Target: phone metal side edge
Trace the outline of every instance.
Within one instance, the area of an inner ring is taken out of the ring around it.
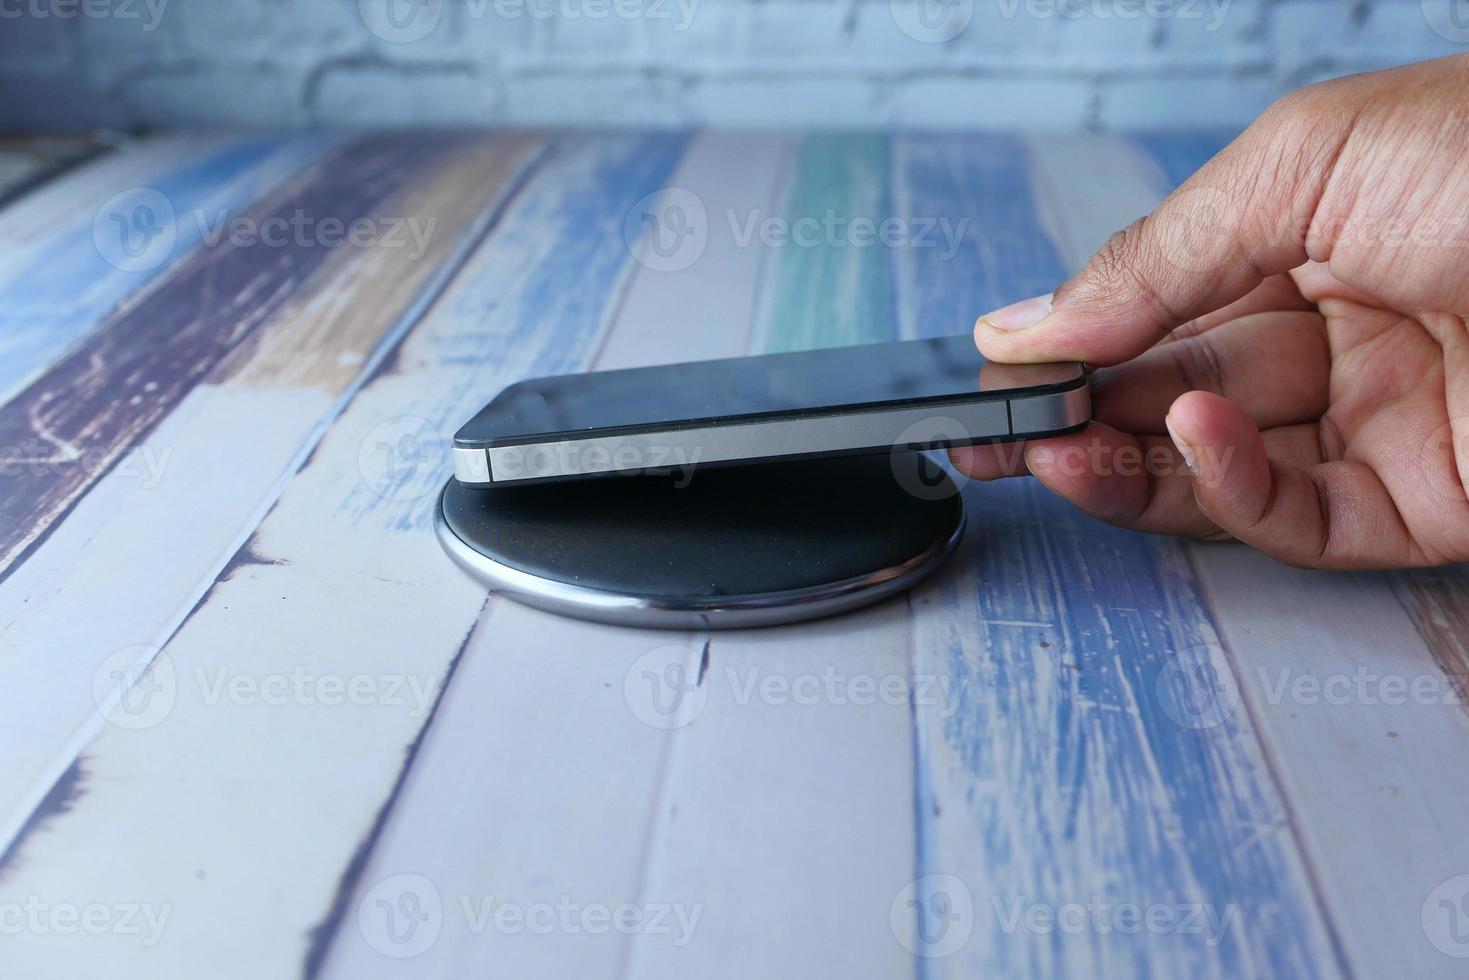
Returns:
[[[749,460],[772,460],[814,455],[852,453],[893,445],[932,445],[942,441],[954,445],[1046,435],[1077,428],[1091,418],[1090,386],[1085,384],[1059,392],[936,406],[927,406],[657,431],[482,448],[453,447],[454,477],[467,486],[495,486],[570,477]],[[953,425],[963,430],[964,438],[954,438]],[[926,426],[928,434],[908,431]]]

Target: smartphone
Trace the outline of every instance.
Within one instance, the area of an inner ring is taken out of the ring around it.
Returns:
[[[453,444],[454,476],[466,486],[500,486],[623,474],[687,472],[702,466],[926,449],[1054,435],[1082,428],[1090,419],[1089,381],[1080,363],[1004,365],[985,362],[968,335],[763,355],[529,379],[506,388],[458,431]]]

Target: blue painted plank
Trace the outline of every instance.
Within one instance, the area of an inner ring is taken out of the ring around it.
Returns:
[[[948,958],[925,960],[930,975],[1054,976],[1059,975],[1331,976],[1339,972],[1338,956],[1279,793],[1245,712],[1206,709],[1228,703],[1232,685],[1209,614],[1178,542],[1102,526],[1026,479],[966,487],[970,534],[950,571],[914,596],[919,641],[915,671],[949,677],[965,694],[951,716],[919,704],[919,872],[946,876],[926,894],[930,912],[964,888],[972,901],[971,934]],[[947,262],[921,249],[899,254],[899,310],[910,336],[967,328],[976,314],[1055,286],[1068,273],[1038,220],[1027,158],[1019,144],[1003,136],[904,137],[895,179],[911,215],[968,216],[976,238]],[[1034,927],[1013,918],[1017,909],[1086,910],[1100,903],[1162,909],[1175,917],[1172,930]],[[1217,935],[1185,932],[1178,919],[1189,910],[1216,915]]]
[[[595,355],[592,343],[602,334],[616,306],[608,297],[621,291],[630,272],[631,254],[623,239],[623,224],[642,199],[660,191],[687,146],[688,137],[677,132],[618,137],[568,137],[557,149],[548,171],[558,174],[557,160],[590,161],[588,173],[566,172],[579,183],[557,187],[542,177],[515,200],[515,220],[495,229],[494,247],[516,251],[538,264],[522,276],[513,290],[465,289],[451,291],[444,314],[485,326],[481,333],[467,332],[457,340],[452,359],[475,368],[460,375],[460,388],[434,394],[413,416],[424,419],[439,433],[453,433],[476,408],[502,387],[522,378],[586,370]],[[357,519],[365,519],[383,504],[382,490],[358,484],[342,506]],[[433,515],[426,508],[393,513],[394,526],[401,530],[428,530]],[[440,480],[448,474],[432,469],[403,471],[403,480]],[[542,343],[548,329],[556,331],[557,343]],[[395,371],[398,366],[391,357],[380,371]]]
[[[1154,158],[1170,182],[1175,186],[1181,184],[1234,138],[1234,133],[1208,131],[1204,132],[1159,132],[1139,133],[1133,140]]]
[[[245,206],[269,188],[297,172],[335,142],[326,136],[245,137],[205,151],[185,152],[173,167],[149,178],[147,187],[117,187],[115,196],[95,207],[85,207],[54,235],[29,248],[25,256],[7,261],[0,275],[0,291],[7,299],[0,311],[0,398],[5,396],[91,332],[118,305],[165,274],[199,245],[207,230],[216,226],[220,215]],[[151,228],[173,234],[173,247],[129,256],[114,218],[125,219],[142,204],[152,208]],[[0,229],[7,216],[0,210]]]

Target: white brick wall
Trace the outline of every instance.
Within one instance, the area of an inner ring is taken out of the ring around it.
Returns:
[[[1469,31],[1434,13],[1462,0],[571,0],[0,0],[0,129],[238,125],[582,124],[1108,128],[1189,125],[1243,126],[1277,95],[1312,80],[1469,49]]]

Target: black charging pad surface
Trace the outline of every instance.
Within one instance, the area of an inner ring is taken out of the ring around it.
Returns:
[[[964,528],[963,500],[947,474],[920,453],[831,458],[700,469],[692,475],[622,476],[498,488],[469,488],[451,479],[440,496],[437,526],[441,543],[457,563],[496,592],[554,612],[608,623],[669,628],[722,628],[767,625],[819,617],[865,605],[909,587],[939,566],[957,544]]]

